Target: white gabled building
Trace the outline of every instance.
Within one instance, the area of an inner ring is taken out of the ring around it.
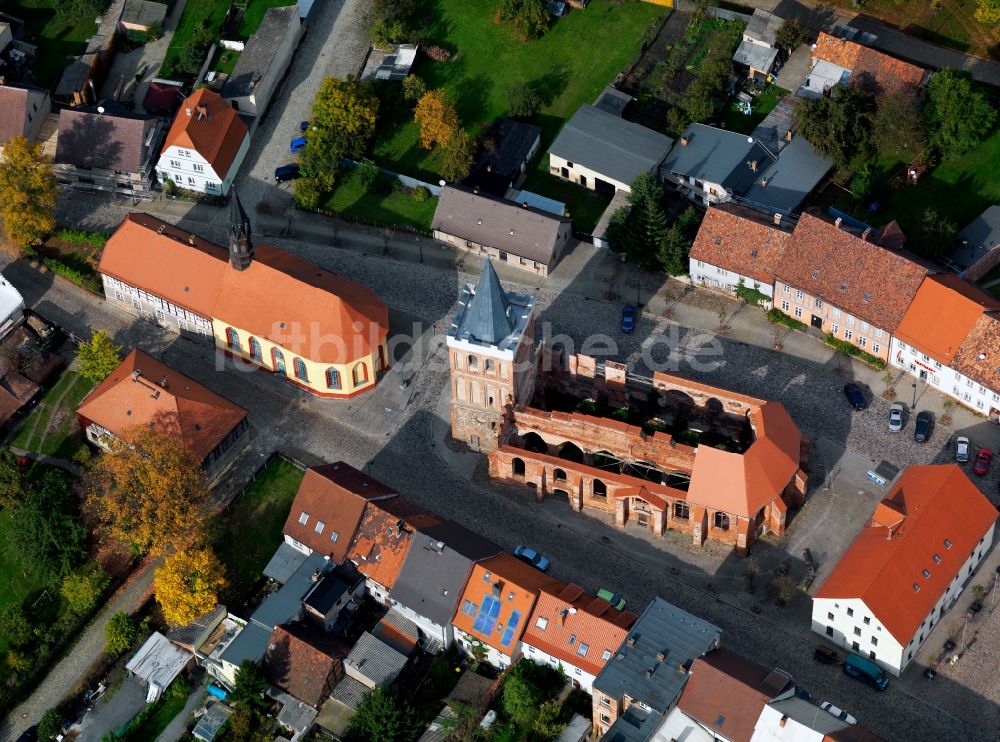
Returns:
[[[812,629],[837,646],[869,659],[899,677],[952,605],[992,545],[997,510],[956,464],[909,467],[901,476],[813,598]]]
[[[173,182],[176,187],[213,195],[226,196],[249,148],[250,138],[249,129],[229,102],[205,87],[194,92],[179,108],[165,141],[156,169],[160,180]]]

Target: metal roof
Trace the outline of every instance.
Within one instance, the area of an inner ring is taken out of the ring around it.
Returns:
[[[630,122],[589,104],[583,104],[565,125],[549,149],[550,154],[583,166],[605,177],[624,184],[631,184],[640,174],[654,170],[666,156],[673,142],[671,138],[640,125]]]
[[[290,620],[299,614],[302,599],[313,586],[313,575],[324,570],[327,564],[323,556],[314,551],[299,567],[282,587],[276,592],[269,595],[251,616],[251,621],[270,630]]]
[[[808,141],[801,137],[796,137],[782,149],[777,161],[768,168],[763,175],[742,197],[743,203],[766,211],[788,213],[794,211],[833,167],[833,163],[818,152]]]
[[[211,742],[220,729],[232,713],[232,710],[219,700],[209,707],[207,711],[200,719],[192,732],[193,736],[206,742]]]
[[[251,621],[243,629],[230,643],[219,657],[220,661],[226,662],[238,666],[243,660],[248,659],[259,662],[264,655],[268,647],[271,633],[271,629],[267,629]]]
[[[306,559],[307,555],[286,542],[282,542],[264,569],[262,574],[282,584],[287,582]]]
[[[222,97],[229,98],[249,95],[255,89],[255,82],[264,77],[273,61],[283,41],[289,33],[289,25],[300,25],[298,9],[296,5],[268,9],[258,29],[247,42],[230,76],[221,91]]]
[[[752,137],[701,124],[694,124],[689,127],[664,160],[660,170],[720,185],[728,190],[740,194],[748,190],[753,184],[776,159],[773,153]],[[753,163],[758,163],[755,171]]]
[[[174,644],[158,631],[152,634],[126,665],[126,669],[134,675],[144,680],[151,685],[163,690],[178,676],[193,655],[183,650]]]
[[[744,40],[740,44],[732,58],[736,62],[764,72],[769,72],[776,61],[778,50],[774,48],[762,46],[753,42]]]
[[[476,288],[467,283],[459,299],[457,314],[448,333],[449,337],[460,341],[508,350],[517,346],[527,326],[533,307],[533,298],[505,292],[493,267],[488,259]]]
[[[349,667],[362,676],[368,679],[376,686],[382,686],[391,683],[405,666],[408,661],[407,657],[373,635],[366,630],[358,640],[344,661],[345,667]]]

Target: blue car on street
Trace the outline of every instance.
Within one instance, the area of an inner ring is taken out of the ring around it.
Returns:
[[[550,562],[549,558],[533,549],[522,545],[518,545],[513,552],[515,556],[530,565],[544,572],[548,570],[550,566]]]
[[[631,334],[634,330],[637,311],[635,307],[631,305],[625,305],[622,310],[621,331],[627,334]]]

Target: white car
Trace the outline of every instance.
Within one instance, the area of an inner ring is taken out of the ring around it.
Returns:
[[[820,708],[824,710],[845,722],[852,725],[857,723],[857,719],[845,711],[834,705],[829,702],[824,702],[820,704]]]
[[[968,438],[963,436],[956,437],[954,458],[956,462],[965,463],[969,461],[970,446],[970,442]]]
[[[903,428],[904,404],[897,402],[891,405],[889,412],[889,422],[888,427],[891,432],[898,432]]]

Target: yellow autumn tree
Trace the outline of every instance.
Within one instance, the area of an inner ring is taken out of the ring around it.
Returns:
[[[186,625],[214,608],[218,601],[218,594],[226,585],[225,568],[211,548],[206,547],[193,550],[181,551],[167,557],[162,566],[156,569],[154,575],[154,587],[156,598],[161,605],[165,619],[172,626]]]
[[[974,16],[981,23],[987,26],[993,26],[1000,25],[1000,0],[978,0],[977,7]]]
[[[444,90],[438,89],[426,92],[419,100],[416,106],[414,115],[415,121],[420,125],[420,143],[423,148],[430,149],[435,145],[447,145],[459,129],[460,123],[454,102],[448,98]]]
[[[50,158],[42,154],[41,146],[28,140],[21,135],[7,141],[0,156],[0,215],[8,242],[19,250],[38,243],[55,227],[55,212],[57,189],[55,177]]]
[[[205,505],[208,495],[208,489],[199,458],[179,437],[176,416],[158,415],[150,425],[126,429],[120,437],[110,440],[110,451],[99,457],[88,474],[85,506],[96,520],[104,534],[125,544],[138,553],[161,554],[181,550],[201,541],[205,525]]]

